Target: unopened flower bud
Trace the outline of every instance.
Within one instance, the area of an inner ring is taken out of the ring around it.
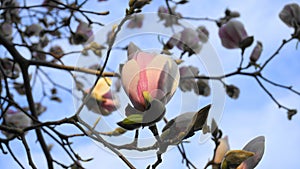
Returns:
[[[250,58],[251,62],[255,63],[259,58],[262,52],[263,48],[263,46],[261,42],[259,41],[257,41],[257,43],[250,56]]]
[[[239,96],[240,92],[239,88],[233,85],[227,85],[226,88],[226,92],[229,97],[233,99],[237,99]]]
[[[248,36],[246,31],[242,23],[238,21],[234,20],[230,20],[225,24],[223,24],[219,30],[219,36],[221,39],[222,44],[224,47],[229,49],[240,48],[241,42],[247,38]]]

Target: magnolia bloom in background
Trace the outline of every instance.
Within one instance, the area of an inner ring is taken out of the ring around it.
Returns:
[[[171,10],[173,15],[170,15],[168,8],[163,6],[160,6],[158,10],[158,18],[159,16],[160,20],[164,20],[165,21],[164,25],[167,27],[169,27],[173,25],[179,25],[179,24],[178,20],[183,16],[181,14],[175,11],[176,10],[176,6],[172,7],[172,9]]]
[[[30,37],[33,36],[39,36],[43,28],[38,24],[33,24],[29,26],[28,26],[25,31],[25,34]]]
[[[300,7],[299,5],[295,3],[293,3],[285,5],[281,12],[280,12],[279,16],[282,21],[287,25],[290,27],[292,27],[296,28],[300,27]]]
[[[228,140],[228,136],[224,136],[226,137],[220,139],[220,141],[219,139],[220,143],[217,148],[215,156],[214,162],[217,163],[217,164],[222,162],[224,155],[225,157],[226,152],[230,150],[230,148]]]
[[[139,14],[138,15],[134,15],[133,17],[128,24],[127,27],[132,29],[133,28],[141,28],[143,24],[144,16],[145,15]]]
[[[119,108],[119,103],[117,99],[113,97],[110,88],[110,86],[112,83],[111,79],[107,78],[100,78],[97,83],[94,89],[91,94],[91,98],[88,101],[86,105],[87,105],[88,109],[96,113],[104,115],[108,115]],[[87,88],[86,93],[87,93],[91,90]]]
[[[80,21],[78,26],[77,27],[76,31],[72,38],[73,41],[71,41],[75,44],[81,44],[87,42],[87,40],[93,36],[93,32],[92,29],[89,24],[86,23],[82,21]]]
[[[229,49],[240,48],[240,46],[241,42],[247,38],[248,36],[243,24],[241,22],[234,20],[230,20],[225,24],[220,27],[219,32],[219,36],[221,39],[222,44],[224,47]]]
[[[208,40],[209,35],[209,31],[207,30],[205,26],[199,26],[196,31],[198,32],[198,36],[201,42],[206,43]]]
[[[207,79],[198,79],[197,82],[197,89],[194,90],[194,91],[197,95],[208,96],[209,96],[211,92],[211,87],[210,89],[209,83]]]
[[[28,127],[32,124],[32,120],[27,115],[20,111],[21,110],[15,111],[10,109],[5,112],[3,125],[8,126],[14,128],[24,129],[24,128]],[[10,138],[14,136],[15,135],[11,133],[1,132],[8,138]]]
[[[4,36],[6,38],[11,38],[13,29],[12,28],[12,24],[4,22],[5,23],[1,23],[0,26],[0,35]]]
[[[61,59],[59,58],[63,57],[64,53],[63,49],[59,46],[57,45],[53,46],[52,46],[49,51],[56,59]]]
[[[2,68],[5,75],[13,79],[17,79],[20,75],[21,69],[19,65],[14,63],[11,59],[7,58],[0,58],[0,63]],[[0,74],[0,79],[3,76],[1,72]]]
[[[184,66],[179,68],[180,76],[180,80],[179,87],[183,92],[195,90],[196,87],[197,89],[197,85],[195,79],[193,77],[197,76],[199,73],[199,71],[197,67],[191,66]]]
[[[263,47],[262,43],[259,41],[258,41],[250,56],[250,58],[251,62],[255,63],[259,58],[262,52],[263,48]]]
[[[132,103],[137,110],[143,111],[148,108],[147,102],[147,98],[151,97],[159,100],[165,104],[169,101],[175,92],[179,82],[179,70],[176,63],[172,59],[167,56],[159,54],[138,51],[133,54],[131,59],[125,63],[121,71],[121,79],[123,87],[126,93],[129,97]],[[129,46],[134,44],[131,43]]]
[[[196,31],[190,28],[185,28],[185,29],[178,33],[174,34],[166,44],[169,49],[171,49],[175,46],[179,49],[183,51],[189,52],[190,54],[193,53],[199,53],[202,47],[203,46],[199,43],[201,42],[205,42],[201,40],[202,39],[204,35],[201,33],[203,33],[200,29]],[[200,31],[200,35],[199,33]],[[201,35],[201,39],[200,38]]]
[[[18,1],[16,0],[2,0],[4,1],[0,1],[2,2],[2,6],[0,6],[4,8],[2,9],[5,9],[5,13],[4,11],[2,14],[4,17],[6,21],[17,22],[19,22],[19,17],[20,9],[18,8],[9,8],[12,7],[19,7],[20,5]]]

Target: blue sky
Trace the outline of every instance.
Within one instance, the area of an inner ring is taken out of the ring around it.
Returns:
[[[287,120],[285,111],[281,109],[279,110],[274,102],[262,90],[253,79],[246,77],[235,77],[225,80],[229,84],[235,84],[242,90],[238,100],[226,99],[223,115],[220,123],[220,127],[225,135],[228,135],[231,149],[240,149],[249,141],[256,136],[263,135],[266,137],[266,145],[265,154],[257,169],[271,168],[275,169],[284,167],[294,169],[298,168],[298,160],[300,156],[299,148],[300,132],[300,119],[299,115],[294,116],[292,121]],[[293,1],[281,1],[263,0],[259,2],[251,1],[232,1],[220,0],[216,3],[207,0],[203,1],[192,0],[189,4],[179,7],[178,10],[185,16],[219,18],[223,13],[226,8],[239,11],[242,15],[238,20],[243,22],[249,35],[254,35],[255,39],[262,41],[264,48],[262,56],[258,62],[262,62],[268,58],[276,49],[280,44],[282,40],[288,38],[293,31],[281,22],[278,15],[284,5]],[[299,50],[296,50],[296,41],[293,41],[285,46],[277,58],[276,57],[265,70],[264,75],[275,81],[280,82],[286,85],[294,85],[296,90],[300,90],[299,70],[300,66]],[[93,168],[126,168],[125,164],[117,157],[111,153],[102,149],[87,138],[74,139],[75,146],[80,154],[84,157],[94,157],[94,160],[85,164],[88,169]],[[206,25],[210,32],[210,43],[216,50],[225,72],[229,72],[235,70],[239,62],[240,55],[240,50],[228,50],[222,47],[217,32],[217,28],[214,23],[204,22],[197,22],[187,21],[195,26]],[[210,142],[199,144],[199,134],[191,139],[191,143],[185,144],[190,160],[194,162],[199,168],[203,168],[207,161],[212,156],[213,144]],[[111,10],[111,15],[100,19],[101,22],[108,24],[113,20],[121,19],[128,2],[123,0],[99,3],[94,0],[89,2],[88,7],[95,11]],[[71,96],[66,95],[62,91],[61,95],[65,98],[63,104],[52,104],[48,107],[48,111],[42,116],[42,120],[51,119],[59,119],[67,115],[71,115],[75,110]],[[271,91],[281,103],[290,107],[300,109],[299,96],[293,94],[288,91],[269,86]],[[163,162],[158,168],[186,168],[181,162],[181,156],[175,148],[163,155]],[[40,168],[44,168],[45,161],[39,151],[39,147],[32,138],[31,142],[33,155],[35,158],[35,162]],[[18,168],[16,164],[9,156],[5,156],[1,154],[0,161],[1,168]],[[139,168],[144,168],[150,163],[154,162],[156,158],[142,158],[138,159],[128,159]],[[163,5],[163,1],[153,0],[153,3],[145,7],[144,12],[156,12],[159,5]],[[11,143],[19,153],[19,157],[26,163],[26,157],[22,148],[17,141]],[[66,86],[72,86],[72,80],[66,73],[60,77],[64,80]],[[63,159],[66,157],[58,148],[54,147],[53,152],[58,159]],[[73,58],[65,58],[66,62],[71,64],[75,62]],[[61,130],[71,132],[75,132],[69,126]],[[28,133],[29,137],[35,138],[34,133]],[[247,57],[251,51],[252,47],[245,53]],[[52,71],[49,73],[55,76],[57,72]],[[65,49],[72,50],[72,47],[66,46]],[[97,32],[97,26],[94,31]],[[51,114],[53,112],[58,114]]]

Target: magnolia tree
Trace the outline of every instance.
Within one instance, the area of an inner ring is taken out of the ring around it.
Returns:
[[[274,52],[259,60],[263,52],[263,43],[253,35],[249,35],[240,17],[242,13],[225,8],[222,15],[216,18],[193,16],[183,13],[179,9],[191,3],[187,0],[166,0],[161,2],[161,6],[157,6],[150,0],[128,0],[127,6],[117,6],[119,2],[111,2],[107,0],[99,0],[95,3],[104,4],[108,3],[115,4],[111,9],[101,11],[92,7],[87,0],[78,1],[60,0],[46,0],[39,2],[8,0],[0,0],[0,44],[1,48],[0,65],[0,91],[1,95],[0,130],[0,147],[3,155],[9,156],[22,168],[37,168],[37,158],[46,159],[43,168],[84,168],[86,162],[93,160],[80,155],[74,145],[79,138],[89,138],[101,147],[115,154],[112,158],[121,160],[129,168],[138,168],[130,157],[145,157],[154,156],[154,162],[146,159],[143,168],[156,168],[165,161],[164,156],[171,148],[176,148],[182,159],[183,166],[190,168],[252,169],[259,165],[264,153],[265,145],[265,136],[255,137],[239,149],[230,149],[227,133],[221,130],[219,124],[226,96],[233,99],[239,99],[240,90],[236,85],[227,83],[226,79],[233,77],[248,77],[257,84],[262,90],[279,108],[286,112],[289,121],[298,111],[284,105],[274,96],[269,88],[273,86],[300,96],[300,92],[292,87],[271,80],[264,72],[273,59],[281,55],[280,52],[286,45],[300,40],[300,6],[296,3],[285,4],[278,15],[281,21],[293,31],[291,36],[285,38],[278,47],[274,46]],[[207,163],[197,167],[189,157],[189,149],[184,148],[197,134],[203,144],[214,143],[212,154],[201,154],[208,157]],[[222,65],[210,41],[210,37],[219,38],[219,43],[227,50],[235,50],[240,63],[230,72],[223,72]],[[108,14],[113,14],[114,10],[122,11],[123,17],[113,22],[104,21]],[[24,150],[27,159],[21,159],[15,145]],[[32,148],[40,150],[44,157],[37,157],[32,154]],[[53,148],[66,155],[62,158],[57,158]],[[206,25],[213,22],[217,32],[209,30]],[[67,103],[75,106],[75,112],[64,108]],[[55,104],[61,105],[61,109],[48,111]],[[66,78],[72,78],[73,85],[68,85]],[[154,13],[143,12],[150,7]],[[198,23],[196,27],[188,22]],[[105,163],[105,161],[97,161],[96,163]]]

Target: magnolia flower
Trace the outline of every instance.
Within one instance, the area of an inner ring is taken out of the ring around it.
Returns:
[[[57,59],[60,59],[64,54],[64,52],[60,46],[56,45],[54,46],[52,46],[49,51],[51,54],[52,55]]]
[[[230,148],[228,140],[228,136],[224,136],[226,137],[220,139],[220,141],[219,139],[220,143],[217,148],[216,153],[214,160],[215,163],[221,163],[223,159],[224,155],[225,157],[226,152],[230,150]]]
[[[46,54],[44,52],[40,52],[43,51],[42,43],[37,43],[39,44],[33,44],[32,47],[32,56],[34,59],[41,60],[45,61],[46,59]]]
[[[80,21],[79,26],[78,24],[77,29],[75,33],[72,37],[73,43],[75,44],[79,44],[84,43],[90,38],[93,36],[93,32],[92,29],[89,24],[86,23],[82,21]]]
[[[202,47],[201,43],[200,45],[199,33],[196,31],[190,28],[185,28],[184,30],[178,33],[174,34],[171,38],[167,43],[167,47],[171,49],[175,46],[180,50],[189,52],[189,54],[198,53],[199,53]]]
[[[25,31],[25,34],[30,37],[31,36],[39,36],[43,28],[38,24],[33,24],[29,26],[28,26]]]
[[[246,31],[242,23],[238,21],[234,20],[230,20],[225,24],[220,27],[219,32],[219,36],[221,39],[222,44],[224,47],[230,49],[239,48],[242,46],[240,46],[243,40],[244,40],[249,37],[248,36]]]
[[[296,28],[300,26],[300,7],[299,5],[295,3],[293,3],[285,5],[281,12],[280,12],[279,16],[282,21],[287,25],[290,27],[292,27]]]
[[[1,24],[0,25],[0,35],[1,35],[7,38],[11,38],[12,32],[12,24],[5,22]]]
[[[159,54],[137,51],[129,61],[125,63],[121,71],[121,79],[123,87],[126,93],[129,97],[131,101],[135,108],[142,111],[146,110],[148,106],[146,101],[150,102],[151,98],[154,98],[159,100],[165,104],[170,100],[174,93],[178,85],[179,81],[179,70],[176,63],[170,58],[166,56]]]
[[[110,90],[110,86],[112,82],[111,79],[107,78],[100,78],[97,82],[97,83],[94,89],[91,94],[91,98],[89,98],[89,99],[86,105],[87,105],[88,109],[96,113],[98,113],[104,115],[108,115],[119,108],[119,103],[117,99],[113,97],[111,92]],[[91,90],[87,88],[86,93],[87,93]]]
[[[6,21],[19,22],[20,18],[19,17],[20,9],[18,8],[13,8],[14,7],[19,7],[20,5],[18,1],[16,0],[5,0],[1,1],[2,5],[1,7],[7,8],[3,14]],[[9,7],[13,7],[11,8]]]
[[[12,79],[15,79],[19,77],[21,70],[18,64],[15,64],[14,62],[7,58],[0,58],[0,63],[6,76]],[[2,74],[2,72],[0,75],[1,78]]]
[[[263,48],[262,43],[259,41],[258,41],[250,56],[250,58],[251,62],[255,63],[259,58],[262,52]]]
[[[16,111],[10,109],[5,112],[4,119],[4,120],[3,124],[10,127],[15,128],[23,129],[30,126],[32,122],[32,120],[27,115],[20,111],[21,110]],[[14,134],[5,132],[3,130],[3,134],[8,138],[10,138],[14,136]]]
[[[184,92],[189,91],[191,91],[198,87],[197,86],[195,79],[193,77],[197,76],[199,73],[199,71],[197,67],[191,66],[184,66],[179,69],[180,75],[180,81],[179,85],[180,89]]]
[[[169,27],[175,24],[178,25],[179,25],[179,24],[178,20],[182,17],[181,14],[175,11],[176,10],[176,6],[172,7],[171,11],[173,15],[170,15],[168,8],[161,6],[160,6],[158,10],[158,18],[159,16],[160,20],[164,20],[165,21],[164,25],[167,27]]]
[[[200,41],[204,43],[206,43],[208,40],[209,33],[205,26],[199,26],[196,31],[198,32],[198,36]]]
[[[140,14],[138,15],[134,15],[133,17],[128,24],[127,27],[132,29],[133,28],[141,28],[143,24],[144,17],[145,16]]]
[[[208,80],[206,79],[198,79],[197,82],[197,87],[194,91],[196,94],[204,96],[209,96],[211,92],[211,91]]]

